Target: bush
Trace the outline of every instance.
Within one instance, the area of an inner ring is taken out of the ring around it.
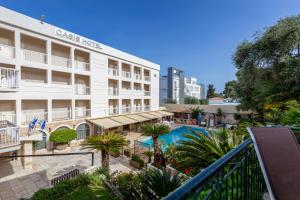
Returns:
[[[86,185],[90,184],[92,180],[90,175],[83,174],[73,179],[62,181],[52,188],[46,189],[42,189],[36,192],[31,199],[32,200],[46,200],[44,199],[50,200],[54,200],[59,199],[64,195],[73,191],[77,188]]]
[[[51,133],[50,137],[50,141],[51,141],[58,144],[67,144],[71,141],[75,139],[76,139],[77,135],[75,130],[71,129],[60,129],[62,130],[57,130]]]
[[[139,163],[141,166],[142,168],[144,165],[144,160],[141,159],[139,155],[135,154],[133,156],[132,154],[131,160],[132,160]]]
[[[115,177],[112,180],[113,184],[116,185],[119,190],[122,194],[122,195],[128,199],[142,199],[142,193],[140,189],[141,179],[140,181],[140,176],[131,172],[129,173],[123,173],[119,174]]]

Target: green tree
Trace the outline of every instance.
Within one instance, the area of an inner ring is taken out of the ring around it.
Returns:
[[[168,133],[170,130],[169,126],[168,126],[161,124],[146,124],[142,126],[142,129],[143,135],[147,136],[151,136],[153,140],[154,154],[154,161],[155,165],[159,166],[160,157],[161,159],[160,151],[160,147],[158,141],[158,137],[161,135]]]
[[[127,146],[127,143],[125,137],[119,134],[113,133],[112,134],[111,132],[106,134],[93,136],[89,137],[81,144],[83,149],[92,149],[96,150],[101,151],[101,159],[102,166],[103,168],[107,168],[109,171],[109,152],[116,152],[120,151],[123,147]]]
[[[287,109],[284,113],[283,113],[281,121],[282,124],[287,125],[293,126],[300,127],[300,105],[295,101],[289,101],[286,103]]]
[[[237,81],[235,80],[231,80],[233,81],[227,81],[229,82],[225,83],[225,88],[223,92],[223,93],[225,97],[226,98],[230,98],[237,99],[236,86],[237,88]]]
[[[204,110],[202,109],[199,108],[201,107],[197,107],[195,108],[190,108],[191,112],[192,112],[191,115],[192,119],[198,119],[199,114],[200,112],[203,116],[204,114]]]
[[[184,103],[187,104],[199,104],[199,99],[198,99],[195,97],[191,96],[187,96],[186,98],[185,96]]]
[[[187,169],[191,168],[192,175],[197,173],[211,164],[223,156],[232,149],[238,146],[243,140],[243,136],[238,135],[233,132],[229,130],[225,129],[226,130],[218,130],[209,132],[207,135],[203,133],[199,132],[194,132],[194,134],[184,134],[185,139],[180,141],[178,146],[176,148],[176,162],[179,168],[183,169]]]
[[[215,89],[213,84],[209,84],[207,90],[207,99],[211,98],[215,96]]]

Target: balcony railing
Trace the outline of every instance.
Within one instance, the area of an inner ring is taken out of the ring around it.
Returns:
[[[72,119],[72,111],[71,109],[65,110],[57,109],[53,109],[52,112],[52,121],[56,121],[65,120]]]
[[[118,96],[119,95],[118,88],[116,87],[109,87],[108,92],[109,95],[112,96]]]
[[[122,77],[127,78],[131,78],[131,73],[127,71],[122,71]]]
[[[84,85],[76,84],[75,85],[75,94],[78,95],[90,95],[90,87]]]
[[[72,66],[72,60],[68,58],[58,56],[52,55],[52,65],[55,65],[64,67],[71,68]]]
[[[108,112],[109,115],[115,115],[119,114],[119,108],[117,107],[109,107]]]
[[[86,118],[91,116],[91,111],[90,109],[80,108],[76,108],[75,111],[75,118],[77,119],[82,118]]]
[[[0,57],[9,58],[15,58],[15,47],[2,44],[0,44]]]
[[[136,73],[134,74],[135,80],[141,80],[141,74]]]
[[[21,49],[22,55],[22,57],[24,60],[38,63],[42,63],[46,64],[47,62],[47,54],[35,51],[25,49]]]
[[[142,107],[138,105],[137,105],[133,107],[133,112],[141,112],[142,111]]]
[[[19,70],[7,68],[0,67],[0,90],[3,89],[15,89],[19,87],[19,83],[18,78]]]
[[[150,79],[151,81],[150,76],[144,76],[144,80],[146,81],[150,81]]]
[[[131,107],[129,106],[122,106],[122,113],[130,113],[131,111]]]
[[[75,62],[75,68],[81,71],[90,71],[90,63],[86,63],[86,62],[75,60],[74,64]]]
[[[0,121],[0,148],[4,148],[13,146],[20,145],[20,137],[19,128],[12,124],[7,121]]]
[[[7,121],[13,124],[16,124],[16,114],[12,113],[10,113],[0,112],[0,121]]]
[[[248,139],[221,158],[185,183],[165,198],[167,200],[200,199],[262,199],[265,192],[265,185],[264,180],[256,154],[251,139]]]
[[[108,74],[112,76],[119,76],[119,72],[118,69],[110,68],[108,68]]]
[[[44,120],[48,121],[48,113],[46,112],[29,112],[23,111],[22,114],[21,123],[24,124],[28,124],[35,118],[37,118],[39,120]]]
[[[144,111],[150,111],[151,107],[150,105],[145,105],[144,107]]]
[[[150,96],[151,92],[150,94],[150,91],[144,91],[144,95],[146,96]]]

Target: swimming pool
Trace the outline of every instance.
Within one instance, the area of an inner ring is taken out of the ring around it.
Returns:
[[[160,144],[163,144],[163,149],[164,151],[166,147],[164,147],[170,145],[175,144],[180,140],[188,140],[182,135],[185,134],[192,133],[192,131],[196,131],[201,132],[205,134],[207,133],[205,129],[204,128],[188,126],[183,126],[176,128],[169,132],[169,133],[159,136],[159,138],[158,139]],[[147,138],[142,141],[142,142],[152,146],[153,144],[152,136]]]

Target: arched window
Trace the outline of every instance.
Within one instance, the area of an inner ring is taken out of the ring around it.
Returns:
[[[90,135],[90,129],[88,125],[89,124],[84,124],[86,123],[79,125],[76,130],[77,136],[77,140],[81,140],[84,139]]]
[[[42,135],[42,140],[40,141],[35,141],[33,142],[33,146],[34,150],[38,150],[45,149],[47,146],[47,134],[45,132],[41,131],[40,132]]]

